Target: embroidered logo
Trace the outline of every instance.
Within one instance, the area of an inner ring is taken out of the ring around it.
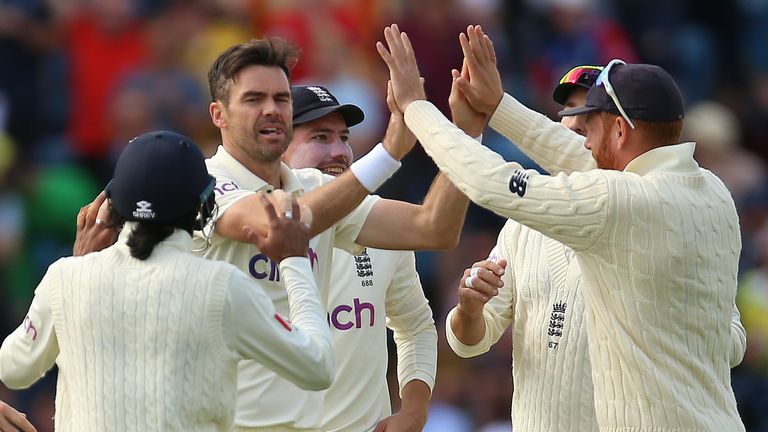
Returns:
[[[330,94],[322,88],[314,86],[310,86],[306,88],[315,93],[316,97],[317,96],[319,101],[324,102],[333,102],[333,100]]]
[[[133,216],[138,219],[155,219],[155,213],[152,209],[152,203],[143,200],[136,203],[137,206],[133,213]]]
[[[562,337],[564,326],[567,304],[563,301],[553,304],[553,309],[550,318],[548,331],[548,335],[552,338],[548,343],[548,347],[556,350],[559,344],[558,339]]]
[[[367,253],[367,249],[364,249],[362,253],[354,257],[357,274],[358,277],[363,278],[361,282],[361,286],[365,287],[369,286],[373,286],[373,282],[371,278],[373,277],[373,273],[371,261],[370,257]]]
[[[510,180],[509,185],[509,190],[514,193],[515,193],[521,197],[523,197],[526,191],[529,175],[525,172],[521,170],[515,170]]]

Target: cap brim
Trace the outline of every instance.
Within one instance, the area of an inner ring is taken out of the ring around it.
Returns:
[[[588,91],[589,87],[583,84],[579,83],[563,83],[556,86],[553,92],[553,100],[561,105],[565,105],[566,102],[572,91],[578,88],[582,88]]]
[[[584,105],[586,106],[582,106],[565,109],[558,112],[558,115],[562,117],[580,115],[598,111],[602,109],[600,107],[592,106],[588,106]]]
[[[294,118],[293,123],[294,126],[302,124],[322,117],[330,113],[337,111],[341,113],[344,118],[347,127],[351,127],[360,123],[364,120],[364,114],[362,110],[355,105],[349,104],[343,104],[343,105],[323,107],[308,111]]]

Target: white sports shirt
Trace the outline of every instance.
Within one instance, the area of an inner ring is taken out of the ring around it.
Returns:
[[[737,267],[741,243],[738,217],[730,193],[718,178],[698,165],[693,158],[694,142],[655,148],[633,159],[623,171],[595,169],[545,177],[514,162],[507,162],[460,131],[428,101],[415,101],[406,108],[405,121],[444,174],[476,203],[526,225],[574,249],[582,272],[597,418],[602,431],[744,430],[730,383],[731,322],[737,282]],[[490,124],[515,142],[527,140],[552,149],[572,149],[582,144],[584,139],[563,126],[544,130],[533,127],[539,116],[505,95]]]
[[[238,393],[235,423],[237,427],[289,430],[318,429],[322,422],[323,393],[305,391],[256,362],[241,361],[238,370]],[[202,252],[205,257],[229,262],[259,282],[273,302],[278,312],[286,316],[289,311],[286,291],[277,265],[260,252],[253,244],[232,241],[213,232],[210,246]],[[379,198],[370,195],[352,212],[333,226],[310,240],[309,257],[323,304],[327,304],[331,272],[331,262],[334,246],[357,253],[363,249],[354,243],[370,210]],[[238,200],[257,192],[271,190],[275,186],[268,184],[251,172],[220,146],[215,155],[205,161],[209,172],[216,180],[215,195],[221,216]],[[283,190],[298,195],[335,179],[315,169],[292,169],[281,163],[280,173]],[[196,246],[201,247],[206,244],[199,232],[195,234]]]
[[[450,311],[446,320],[446,336],[451,347],[459,356],[470,357],[486,353],[512,325],[512,370],[514,386],[512,401],[512,415],[513,429],[533,432],[562,431],[584,432],[597,430],[591,372],[589,359],[583,297],[581,291],[581,272],[572,249],[512,220],[508,220],[499,235],[497,244],[488,256],[490,260],[504,259],[509,263],[502,278],[504,285],[484,307],[483,314],[486,329],[483,340],[473,346],[465,345],[457,339],[450,325],[455,308]]]
[[[437,357],[437,336],[431,310],[426,299],[416,270],[414,253],[409,251],[396,251],[367,248],[360,254],[354,256],[342,250],[334,249],[332,280],[330,288],[328,315],[336,360],[337,375],[332,385],[325,393],[322,431],[363,432],[373,430],[378,422],[392,413],[386,376],[388,359],[386,326],[393,330],[398,354],[398,379],[401,389],[414,378],[423,381],[432,389],[435,380]]]
[[[36,290],[30,309],[21,326],[5,339],[0,350],[0,379],[11,388],[27,387],[39,379],[56,363],[59,367],[56,395],[55,429],[63,431],[230,431],[233,424],[238,360],[251,358],[310,388],[323,388],[332,380],[334,364],[330,337],[307,258],[287,258],[278,265],[287,281],[293,305],[290,324],[277,313],[263,289],[230,264],[191,256],[192,238],[180,228],[156,246],[147,260],[141,261],[132,257],[125,242],[133,224],[128,223],[114,246],[80,257],[62,258],[51,265]]]

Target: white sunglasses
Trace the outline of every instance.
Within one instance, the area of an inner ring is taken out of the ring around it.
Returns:
[[[595,86],[602,85],[605,89],[607,94],[609,95],[621,114],[621,115],[629,124],[632,129],[636,129],[632,121],[626,113],[621,105],[614,89],[609,80],[609,72],[614,65],[619,64],[624,65],[627,63],[618,59],[613,59],[607,64],[598,76],[595,82]]]

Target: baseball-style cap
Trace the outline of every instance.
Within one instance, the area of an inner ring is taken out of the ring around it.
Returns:
[[[578,87],[587,90],[593,86],[598,76],[603,69],[603,66],[582,65],[584,66],[577,66],[569,70],[561,79],[553,92],[553,100],[561,105],[565,104],[571,92]]]
[[[201,151],[189,137],[170,131],[156,131],[143,134],[131,140],[121,154],[117,162],[113,177],[105,190],[115,210],[127,220],[152,223],[169,223],[191,213],[210,196],[215,185],[215,179],[208,174]]]
[[[622,115],[621,110],[616,103],[622,108],[628,118],[652,122],[662,122],[678,120],[684,118],[684,106],[681,93],[673,78],[663,69],[659,66],[647,64],[628,64],[615,60],[610,63],[601,73],[593,86],[589,89],[584,106],[561,110],[558,114],[562,116],[570,116],[599,111],[610,112],[617,115]]]
[[[339,104],[338,100],[325,87],[319,86],[292,86],[291,91],[293,103],[293,124],[294,126],[314,120],[336,111],[341,113],[347,126],[350,127],[362,122],[364,118],[364,113],[360,108],[352,104]]]

